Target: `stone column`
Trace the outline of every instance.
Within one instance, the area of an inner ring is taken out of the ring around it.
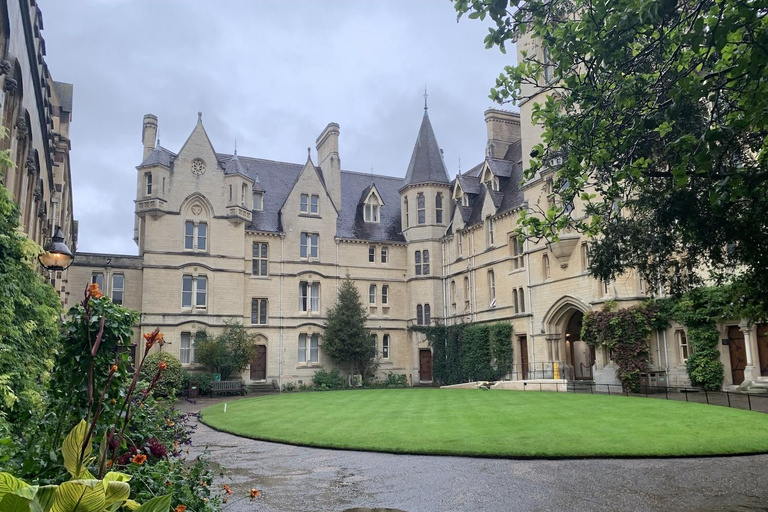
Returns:
[[[749,325],[745,322],[743,322],[738,325],[744,336],[746,357],[747,359],[744,374],[745,381],[755,381],[760,375],[760,370],[755,363],[754,356],[758,354],[757,342],[757,338],[754,325]]]

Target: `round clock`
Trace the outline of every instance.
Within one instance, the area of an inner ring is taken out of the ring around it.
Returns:
[[[191,166],[192,173],[198,175],[202,175],[205,171],[205,162],[201,159],[197,158],[192,161]]]

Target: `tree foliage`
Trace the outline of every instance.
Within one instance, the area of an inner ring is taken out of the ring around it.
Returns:
[[[25,427],[36,418],[43,405],[43,386],[47,383],[59,345],[57,321],[61,311],[60,301],[54,290],[37,271],[36,257],[41,249],[36,244],[25,237],[19,226],[19,211],[6,188],[0,185],[0,298],[0,392],[0,435],[10,435],[18,436]],[[0,152],[1,165],[8,169],[7,152]]]
[[[237,377],[251,362],[255,355],[256,335],[248,332],[241,323],[227,323],[223,332],[215,337],[204,331],[200,331],[196,334],[194,347],[196,361],[206,366],[212,371],[221,374],[221,379],[226,380],[233,376]]]
[[[322,344],[323,352],[339,365],[348,365],[354,373],[358,373],[367,378],[371,377],[376,351],[373,338],[366,327],[367,313],[359,292],[348,273],[340,286],[336,304],[329,310]]]
[[[607,281],[629,268],[637,268],[650,283],[667,285],[674,291],[696,286],[708,275],[693,270],[707,267],[718,280],[736,279],[751,290],[747,296],[765,312],[768,291],[768,138],[768,1],[764,0],[453,0],[459,16],[493,20],[485,44],[489,48],[525,35],[539,41],[547,53],[530,49],[516,66],[506,66],[490,96],[500,102],[520,102],[544,91],[533,106],[533,122],[543,126],[542,142],[534,150],[526,179],[553,169],[555,205],[547,211],[529,211],[523,218],[521,231],[530,237],[554,239],[569,224],[595,238],[591,250],[592,274]],[[577,209],[565,207],[576,202]]]

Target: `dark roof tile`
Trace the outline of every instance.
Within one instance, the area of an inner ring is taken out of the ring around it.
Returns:
[[[442,153],[439,147],[426,110],[422,122],[407,171],[405,178],[401,186],[405,186],[422,183],[450,183],[447,172]]]

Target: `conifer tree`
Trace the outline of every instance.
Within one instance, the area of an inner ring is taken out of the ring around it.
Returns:
[[[329,312],[322,345],[324,351],[336,364],[348,366],[352,372],[368,377],[372,372],[376,351],[371,334],[365,325],[367,317],[367,312],[353,280],[347,275],[339,289],[337,302]]]

